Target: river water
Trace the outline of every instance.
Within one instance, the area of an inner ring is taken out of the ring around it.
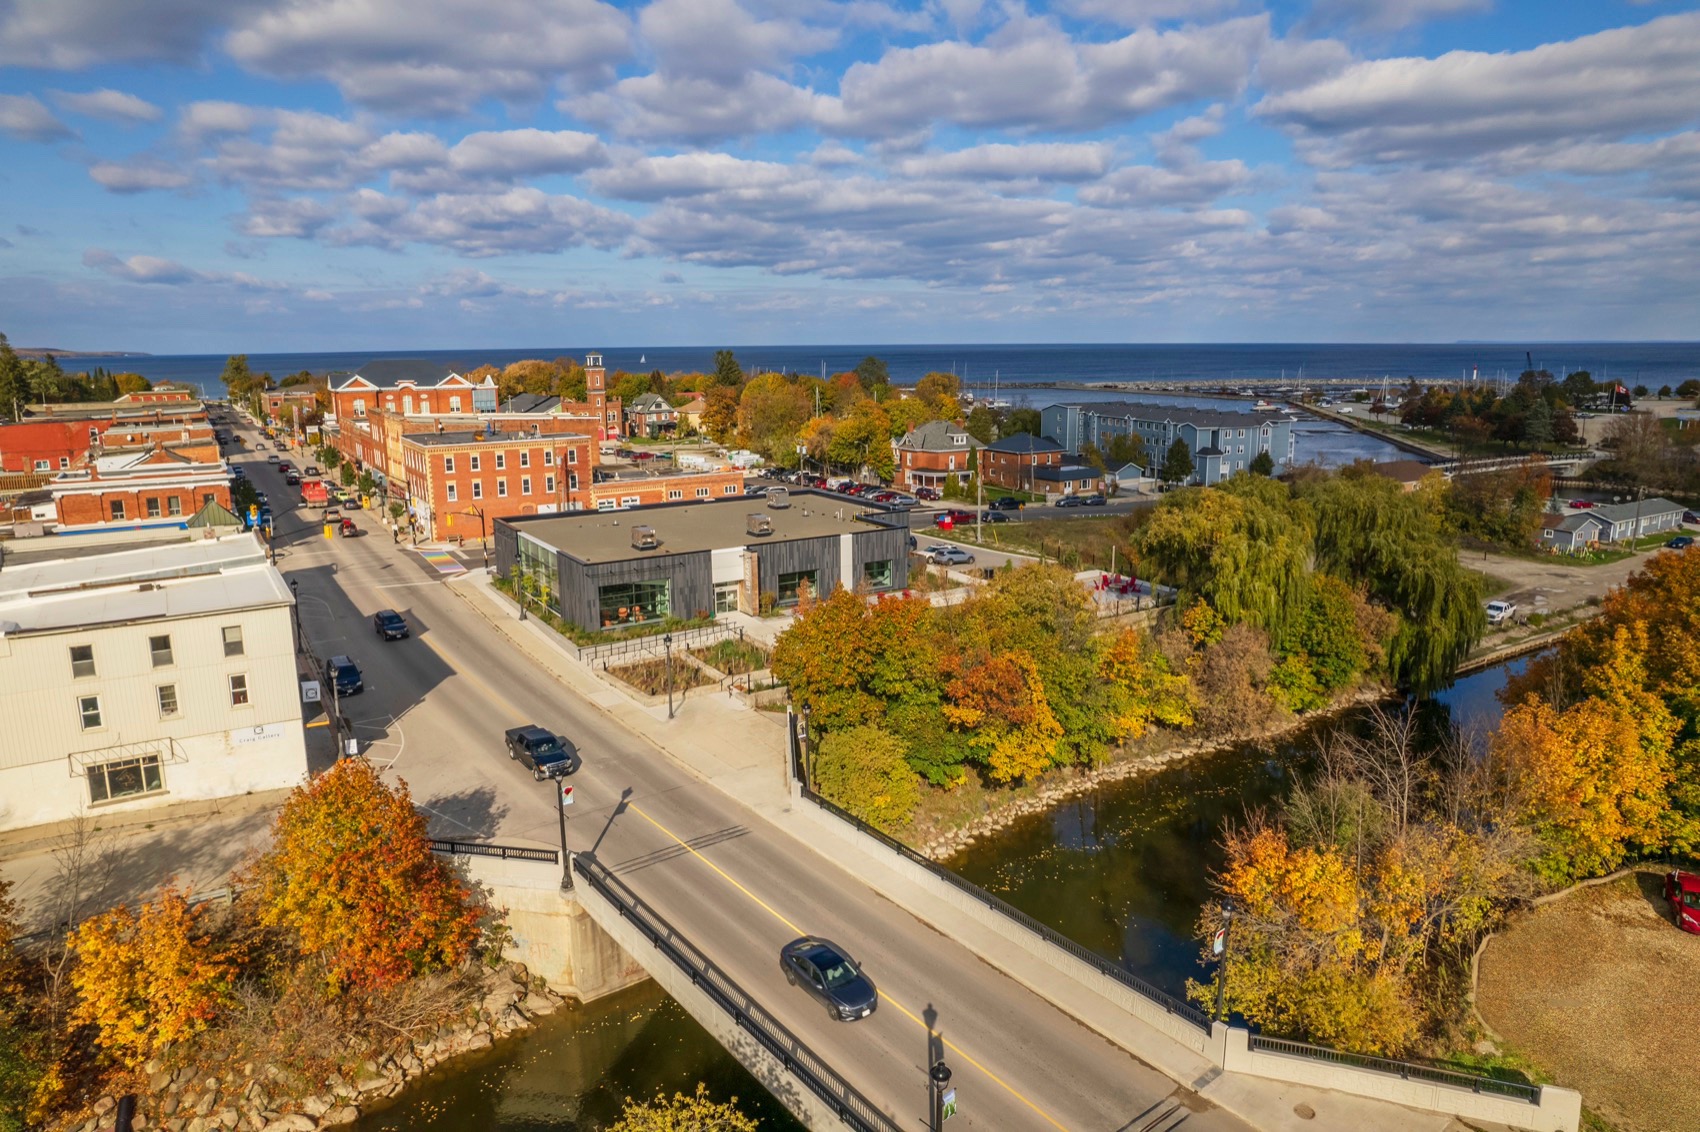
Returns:
[[[948,862],[953,869],[1075,940],[1175,994],[1182,993],[1186,978],[1208,978],[1194,930],[1198,909],[1209,897],[1209,875],[1222,862],[1216,840],[1223,823],[1275,802],[1310,765],[1319,737],[1330,728],[1361,726],[1361,711],[1318,724],[1267,746],[1242,745],[1111,784],[1008,827]],[[357,1132],[404,1132],[411,1129],[594,1132],[616,1120],[623,1099],[692,1090],[700,1079],[717,1099],[738,1098],[741,1110],[758,1119],[764,1132],[791,1132],[802,1129],[679,1005],[650,984],[547,1018],[534,1030],[405,1093],[395,1106],[359,1121]],[[1495,695],[1522,660],[1467,676],[1422,706],[1435,724],[1449,720],[1467,729],[1489,728],[1500,715]]]

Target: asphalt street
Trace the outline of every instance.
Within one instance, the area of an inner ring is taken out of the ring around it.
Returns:
[[[514,651],[416,554],[393,541],[371,514],[355,515],[365,537],[323,539],[315,514],[296,513],[297,493],[252,450],[236,458],[270,499],[277,521],[278,567],[298,585],[304,632],[318,656],[346,652],[362,667],[367,690],[342,702],[368,759],[407,782],[438,836],[557,842],[553,788],[506,758],[501,733],[509,726],[534,722],[572,738],[582,754],[567,837],[574,851],[592,851],[801,1038],[906,1128],[925,1123],[929,1026],[942,1037],[962,1104],[952,1128],[1102,1132],[1141,1128],[1178,1099],[1183,1106],[1154,1129],[1243,1129],[1243,1123],[1201,1101],[892,904],[822,854],[804,851],[793,838],[637,737]],[[777,955],[784,942],[804,933],[826,935],[858,957],[882,991],[879,1011],[857,1024],[838,1023],[781,975]],[[372,630],[371,615],[382,607],[400,610],[414,627],[412,639],[384,644]]]

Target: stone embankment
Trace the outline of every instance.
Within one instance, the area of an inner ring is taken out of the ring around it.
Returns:
[[[138,1096],[132,1128],[144,1132],[308,1132],[350,1124],[363,1114],[382,1107],[415,1080],[447,1060],[487,1049],[506,1036],[530,1027],[536,1017],[554,1012],[564,999],[550,990],[533,988],[524,965],[510,964],[490,973],[476,1006],[461,1017],[403,1043],[394,1053],[362,1063],[357,1069],[311,1083],[281,1068],[250,1062],[214,1073],[195,1066],[170,1067],[157,1060],[145,1063],[146,1092]],[[84,1115],[56,1125],[60,1132],[106,1132],[115,1128],[118,1098],[104,1095]]]

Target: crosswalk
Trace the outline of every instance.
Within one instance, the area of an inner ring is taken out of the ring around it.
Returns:
[[[448,552],[440,550],[419,550],[421,557],[443,575],[450,576],[466,572],[465,567]]]

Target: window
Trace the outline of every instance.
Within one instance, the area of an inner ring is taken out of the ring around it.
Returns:
[[[96,672],[93,649],[93,645],[79,645],[70,647],[70,655],[74,678],[83,678],[96,676]]]
[[[596,500],[596,507],[598,511],[612,511],[617,509],[617,502],[612,499],[605,498]]]
[[[695,492],[697,498],[708,498],[711,493],[710,489],[707,487],[698,487]]]
[[[62,456],[58,458],[58,466],[60,470],[65,470],[69,468],[69,458]]]
[[[121,521],[125,519],[125,505],[123,499],[112,499],[109,504],[110,510],[110,516],[112,520]]]
[[[481,456],[475,453],[470,455],[469,460],[469,467],[471,471],[476,472],[481,471]]]
[[[568,464],[578,464],[577,452],[577,448],[569,448],[567,451],[567,460]]]
[[[233,674],[229,677],[230,701],[233,707],[245,706],[249,704],[249,692],[245,674]]]
[[[683,498],[683,492],[679,489],[669,489],[667,493],[667,498],[670,500],[679,500]]]
[[[215,494],[211,492],[203,492],[201,496],[201,501],[202,507],[215,501]]]
[[[455,458],[451,455],[444,456],[444,472],[447,474],[452,474],[456,471],[455,464]]]
[[[87,771],[91,803],[97,803],[133,796],[159,792],[164,789],[159,756],[150,754],[143,756],[90,766]]]
[[[519,465],[522,469],[530,467],[530,450],[521,450],[519,453]]]
[[[739,489],[737,485],[733,484],[726,484],[723,488],[723,494],[728,495],[735,495],[739,494]]]
[[[170,635],[160,635],[149,637],[150,650],[153,668],[169,666],[173,663],[173,653]]]
[[[877,590],[890,588],[893,580],[893,565],[891,560],[879,560],[866,562],[863,567],[863,579],[871,588]]]
[[[504,478],[498,478],[496,482],[496,493],[498,498],[505,498],[508,494],[507,488],[509,482]]]
[[[459,395],[450,397],[450,411],[456,413],[462,412],[462,399]]]
[[[50,462],[47,460],[36,460],[34,463],[34,470],[37,472],[45,472],[50,470]]]
[[[86,731],[100,728],[102,724],[101,706],[98,695],[78,696],[78,706],[82,729]]]
[[[532,481],[530,476],[523,476],[520,481],[521,487],[521,495],[528,496],[532,494]]]
[[[180,516],[182,513],[182,500],[180,496],[172,496],[167,501],[167,514],[173,516]]]
[[[552,474],[545,476],[545,490],[546,494],[553,495],[556,491],[556,477]]]
[[[817,572],[812,570],[779,574],[777,597],[779,605],[795,605],[799,600],[802,589],[806,587],[811,595],[818,596],[818,589],[816,584]]]
[[[739,585],[737,581],[715,583],[714,587],[715,613],[729,613],[738,611]]]
[[[502,452],[495,452],[495,466],[496,470],[505,470],[506,465],[505,460],[506,453]]]
[[[602,627],[639,624],[664,620],[670,615],[670,579],[603,586],[598,589],[599,620]]]
[[[161,514],[160,500],[156,497],[148,497],[145,501],[145,513],[148,518],[158,518]]]
[[[570,490],[577,490],[579,486],[579,480],[576,472],[569,472],[568,479],[568,485]]]
[[[553,449],[545,449],[543,453],[543,461],[545,466],[554,466],[555,462],[555,454]]]
[[[354,416],[363,417],[366,415],[366,402],[364,398],[355,398],[352,403]]]
[[[451,483],[446,486],[446,497],[449,502],[454,502],[458,501],[457,485]]]
[[[229,657],[243,655],[245,651],[242,628],[238,626],[226,626],[221,629],[223,644],[224,656]]]
[[[179,713],[177,694],[175,685],[160,685],[156,689],[159,712],[162,719],[174,717]]]
[[[483,498],[482,481],[475,481],[471,484],[472,492],[472,498],[475,500]]]
[[[632,507],[636,507],[641,505],[641,499],[637,496],[624,496],[619,500],[621,508]]]

